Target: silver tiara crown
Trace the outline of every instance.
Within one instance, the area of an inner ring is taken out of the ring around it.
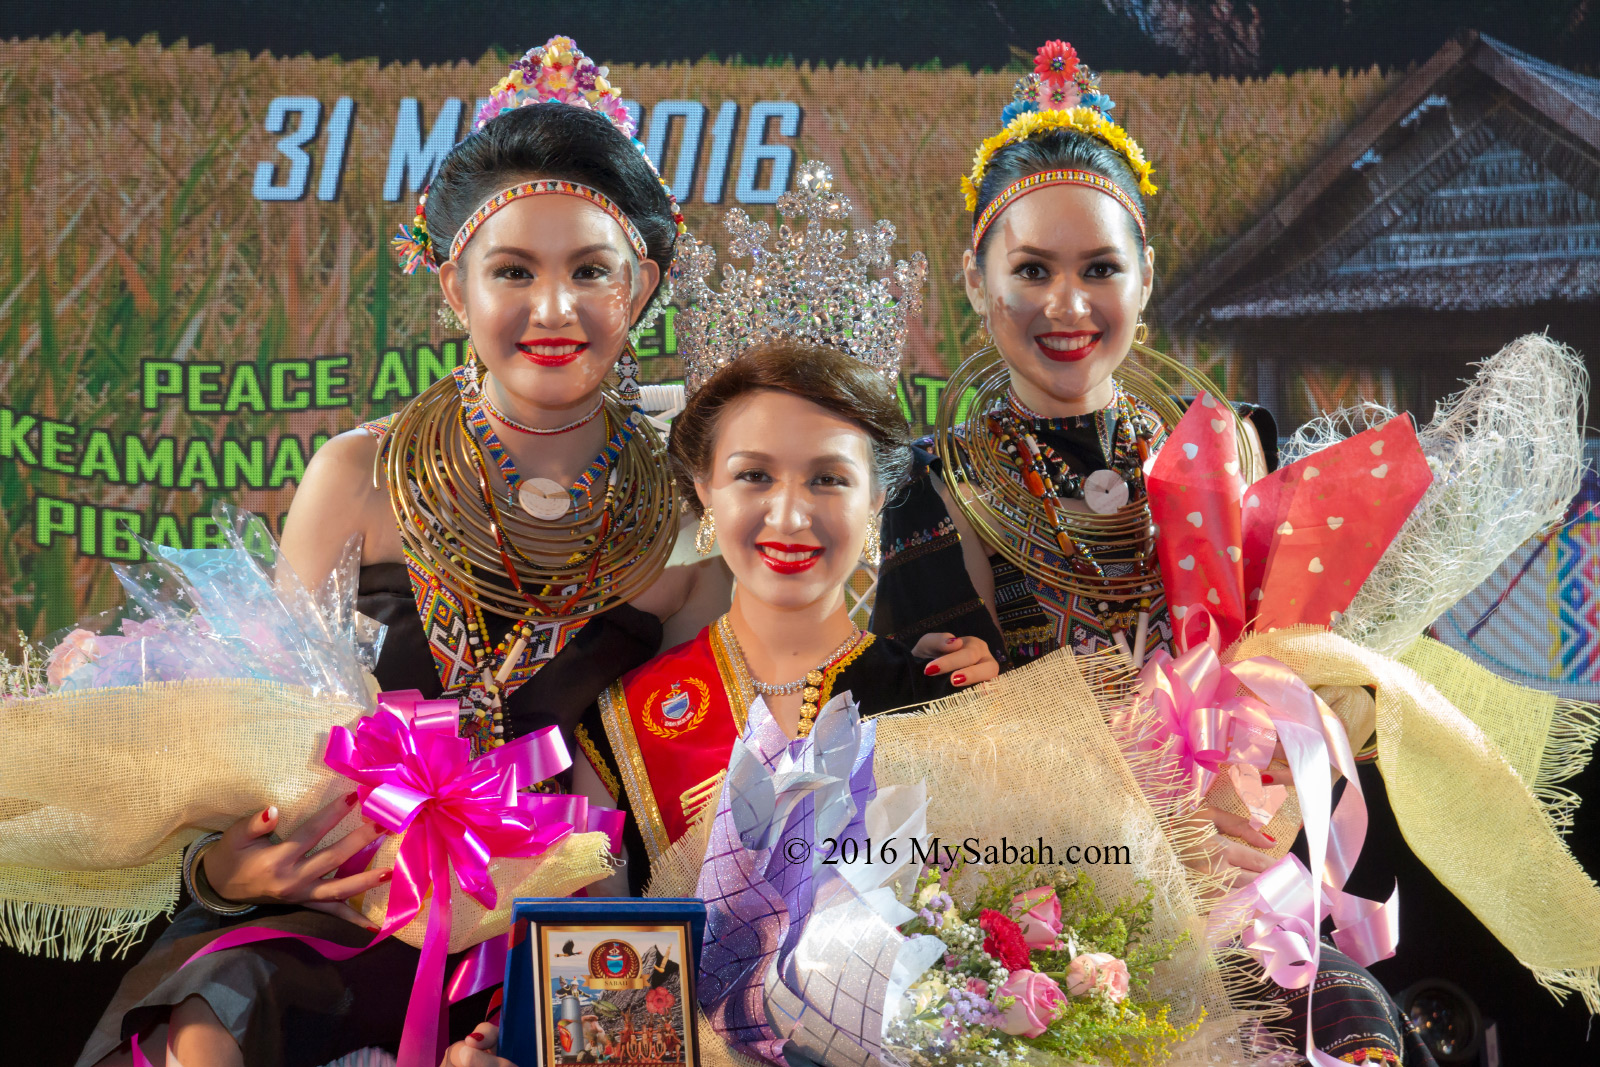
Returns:
[[[834,190],[830,167],[819,161],[807,161],[799,172],[795,190],[782,195],[776,204],[780,217],[808,219],[802,230],[780,223],[774,248],[766,245],[773,232],[767,222],[755,223],[737,207],[724,215],[729,257],[750,257],[749,270],[724,263],[720,290],[705,284],[715,265],[716,250],[690,236],[681,237],[673,275],[688,306],[674,322],[689,393],[696,391],[715,373],[755,346],[777,339],[837,347],[895,383],[907,337],[906,316],[919,312],[928,265],[921,251],[894,263],[889,277],[874,277],[874,272],[889,269],[896,229],[887,219],[851,234],[855,255],[847,256],[847,230],[824,229],[822,221],[847,218],[851,205],[847,196]]]

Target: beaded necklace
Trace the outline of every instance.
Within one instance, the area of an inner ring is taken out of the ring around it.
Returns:
[[[1047,419],[1029,411],[1012,395],[1005,403],[996,404],[986,413],[985,424],[1005,464],[1044,510],[1055,545],[1067,566],[1079,577],[1103,582],[1107,575],[1089,539],[1075,536],[1067,520],[1066,497],[1083,497],[1084,477],[1071,469],[1048,443],[1040,443],[1040,430],[1061,430],[1067,422],[1083,428],[1088,418]],[[1144,421],[1123,391],[1117,387],[1111,408],[1118,416],[1112,424],[1105,411],[1095,412],[1093,417],[1104,456],[1115,468],[1116,439],[1139,454],[1141,466],[1148,457],[1155,429]],[[1138,468],[1130,472],[1115,471],[1126,480],[1130,475],[1142,485],[1142,472]]]
[[[585,568],[582,580],[577,584],[568,600],[556,608],[538,598],[555,595],[556,583],[545,583],[537,596],[527,591],[510,557],[513,553],[518,560],[529,566],[534,565],[506,534],[489,485],[488,472],[480,442],[470,432],[467,436],[472,447],[480,493],[480,503],[499,554],[505,574],[515,592],[527,602],[532,613],[544,616],[564,616],[594,586],[598,573],[601,548],[607,541],[614,523],[615,490],[608,482],[599,529],[590,541],[587,551],[574,552],[568,559],[568,564]]]
[[[482,406],[497,420],[515,431],[531,436],[557,436],[574,430],[586,425],[600,415],[604,408],[604,401],[602,397],[590,412],[576,420],[560,427],[550,428],[543,428],[526,425],[511,418],[494,405],[486,389],[480,392]]]
[[[471,440],[492,458],[508,487],[507,504],[515,505],[525,481],[489,420],[485,408],[487,396],[480,391],[475,396],[468,392],[468,384],[458,376],[458,384],[462,389],[463,416]],[[636,408],[611,434],[600,452],[567,491],[573,510],[581,510],[592,506],[592,485],[602,475],[608,473],[635,434],[638,412]],[[607,428],[611,429],[611,420],[607,414]],[[603,399],[597,414],[605,407]],[[592,416],[582,421],[591,421]]]
[[[615,432],[580,482],[580,509],[568,509],[560,522],[536,521],[514,508],[501,513],[489,480],[488,454],[471,427],[472,405],[463,403],[463,374],[451,380],[438,382],[387,421],[377,462],[385,471],[422,624],[446,693],[462,702],[461,732],[480,753],[507,739],[504,702],[582,630],[593,614],[629,600],[654,580],[665,564],[677,532],[675,484],[658,458],[662,445],[648,422],[608,397],[604,413]],[[512,621],[504,637],[491,648],[490,611]],[[593,488],[599,482],[608,488],[602,500]]]

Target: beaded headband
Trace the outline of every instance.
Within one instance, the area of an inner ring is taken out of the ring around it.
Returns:
[[[1029,193],[1045,187],[1067,184],[1085,186],[1100,191],[1113,198],[1132,215],[1138,227],[1142,244],[1147,240],[1146,223],[1142,212],[1130,196],[1113,181],[1095,172],[1072,169],[1043,171],[1028,175],[1012,183],[991,201],[975,221],[972,239],[972,249],[979,249],[989,228],[1010,203]]]
[[[544,103],[561,103],[600,113],[634,145],[668,196],[678,235],[686,232],[685,220],[670,186],[661,177],[636,135],[636,126],[623,102],[620,90],[608,81],[609,69],[597,65],[566,36],[555,36],[514,62],[475,117],[472,132],[480,131],[488,122],[507,110]],[[392,241],[404,273],[410,274],[422,267],[435,272],[441,263],[438,248],[428,228],[426,216],[427,191],[422,192],[410,227],[402,226]],[[612,202],[591,189],[568,182],[566,190],[542,190],[581,196],[601,207],[619,221],[642,258],[648,251],[636,228]],[[483,219],[478,217],[489,206],[512,190],[506,190],[479,209],[452,241],[449,259],[454,259]]]
[[[500,209],[521,198],[543,195],[567,195],[585,200],[607,213],[624,231],[632,248],[641,260],[648,256],[648,248],[643,236],[628,216],[612,201],[601,193],[587,186],[563,180],[539,180],[519,184],[501,191],[484,204],[464,222],[451,242],[449,260],[457,259],[478,228]]]
[[[970,175],[961,179],[967,210],[976,212],[981,183],[995,155],[1005,147],[1057,129],[1071,129],[1100,140],[1118,152],[1138,180],[1140,192],[1147,197],[1158,192],[1151,178],[1152,165],[1128,133],[1108,117],[1115,104],[1100,88],[1096,74],[1080,62],[1072,46],[1059,40],[1048,42],[1037,50],[1034,71],[1015,82],[1012,100],[1001,113],[1003,129],[980,144]],[[1134,214],[1144,233],[1144,220],[1130,198],[1118,190],[1113,194]]]

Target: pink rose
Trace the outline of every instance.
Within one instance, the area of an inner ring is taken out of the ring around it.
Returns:
[[[1015,997],[1014,1002],[1005,1010],[1000,1029],[1008,1034],[1030,1038],[1037,1038],[1060,1016],[1065,1004],[1065,998],[1056,982],[1044,975],[1030,970],[1011,971],[1008,978],[996,992],[996,998]]]
[[[47,664],[47,680],[51,686],[60,686],[67,676],[80,667],[97,659],[100,654],[97,635],[90,631],[79,628],[72,631],[50,652]]]
[[[1030,949],[1054,949],[1062,931],[1061,906],[1054,887],[1046,886],[1029,890],[1014,897],[1011,910],[1017,916],[1026,943]]]
[[[1071,961],[1067,975],[1067,989],[1072,996],[1084,996],[1102,989],[1113,1002],[1121,1001],[1128,996],[1130,978],[1126,963],[1108,953],[1090,953],[1079,955]]]
[[[968,977],[966,984],[966,989],[968,993],[987,999],[989,991],[988,983],[982,979],[974,977]]]

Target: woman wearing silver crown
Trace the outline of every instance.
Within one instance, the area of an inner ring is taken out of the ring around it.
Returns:
[[[603,695],[576,733],[593,775],[594,799],[630,810],[628,882],[640,894],[686,836],[698,872],[704,819],[713,811],[734,742],[766,730],[799,748],[828,700],[848,692],[866,714],[920,705],[995,674],[992,658],[949,674],[904,646],[862,631],[853,623],[844,589],[861,562],[877,565],[877,515],[902,483],[911,461],[908,431],[892,389],[904,345],[906,314],[917,309],[926,266],[920,253],[896,266],[889,281],[872,278],[870,269],[889,266],[893,227],[882,222],[851,258],[841,258],[820,224],[848,210],[823,164],[807,163],[779,212],[811,217],[807,227],[780,238],[777,252],[766,249],[770,228],[731,211],[732,251],[754,256],[755,265],[715,293],[704,284],[712,253],[689,238],[683,261],[691,307],[676,319],[690,393],[686,410],[674,420],[669,448],[684,494],[701,518],[694,542],[702,554],[718,548],[737,580],[731,609],[696,637],[621,677]]]
[[[285,529],[282,553],[308,587],[322,583],[351,539],[360,538],[359,610],[390,626],[375,673],[382,688],[459,699],[462,732],[482,752],[549,724],[570,727],[613,679],[657,653],[665,635],[692,634],[729,603],[727,571],[714,561],[676,553],[680,493],[662,461],[660,435],[642,412],[630,332],[646,328],[670,295],[664,278],[684,221],[639,142],[619,92],[569,38],[556,37],[517,60],[478,114],[472,133],[449,153],[396,244],[405,270],[437,270],[446,306],[440,317],[468,333],[466,365],[394,414],[336,438],[320,450],[296,496]],[[283,940],[186,959],[225,932],[256,925],[357,948],[373,928],[344,902],[389,878],[386,868],[340,877],[335,869],[378,834],[365,825],[322,852],[306,854],[350,809],[343,801],[278,839],[277,811],[269,808],[195,844],[185,861],[196,899],[126,979],[78,1062],[128,1063],[132,1036],[189,1064],[274,1062],[315,1067],[367,1046],[393,1047],[401,1028],[417,951],[390,938],[342,963]],[[982,680],[997,668],[984,649],[940,636],[938,668]]]
[[[1162,374],[1188,388],[1220,395],[1212,385],[1143,344],[1147,332],[1141,316],[1156,280],[1143,200],[1156,192],[1149,163],[1134,140],[1108,117],[1113,104],[1069,44],[1054,40],[1038,50],[1034,73],[1019,81],[1000,133],[982,142],[963,188],[974,225],[962,266],[967,293],[989,342],[955,373],[907,494],[884,512],[883,559],[871,628],[883,634],[916,633],[931,621],[1001,643],[1009,668],[1067,647],[1082,655],[1118,647],[1137,664],[1155,649],[1172,649],[1173,633],[1156,556],[1143,471],[1183,412]],[[1314,1001],[1318,1048],[1358,1061],[1431,1063],[1431,1055],[1381,986],[1354,962],[1325,948]],[[1198,815],[1218,831],[1196,865],[1234,873],[1241,885],[1272,866],[1274,841],[1237,814],[1209,806]],[[1244,453],[1247,483],[1276,467],[1276,428],[1266,411],[1241,406],[1249,451]],[[1300,1017],[1284,1024],[1289,1032],[1305,1032],[1303,989],[1290,997]],[[957,422],[954,412],[971,386],[977,388],[967,421]]]

